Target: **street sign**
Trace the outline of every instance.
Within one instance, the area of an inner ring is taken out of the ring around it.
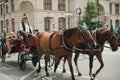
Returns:
[[[3,25],[3,30],[6,30],[6,24]]]
[[[109,19],[108,18],[107,16],[99,16],[99,22],[105,22]],[[91,22],[98,22],[98,17],[94,17],[96,18],[91,18]]]
[[[98,22],[98,19],[96,18],[91,18],[91,22]]]
[[[102,16],[101,19],[103,22],[107,21],[108,19],[108,17],[106,16]]]

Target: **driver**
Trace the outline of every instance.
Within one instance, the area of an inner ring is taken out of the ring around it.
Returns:
[[[27,51],[29,51],[30,45],[29,38],[32,33],[33,33],[33,29],[29,22],[28,23],[28,19],[25,13],[24,13],[22,18],[22,22],[20,24],[20,32],[23,37],[23,39],[25,43],[25,45],[26,45],[24,50]]]

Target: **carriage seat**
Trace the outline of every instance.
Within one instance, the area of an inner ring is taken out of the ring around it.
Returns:
[[[7,35],[5,39],[7,43],[13,46],[17,45],[17,44],[22,42],[22,39],[19,39],[14,32],[11,32],[8,36]]]

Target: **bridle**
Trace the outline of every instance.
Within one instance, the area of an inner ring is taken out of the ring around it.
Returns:
[[[92,34],[94,34],[93,37],[95,41],[96,45],[97,45],[102,48],[103,47],[108,48],[112,48],[108,46],[105,46],[103,43],[102,45],[97,42],[97,34],[98,28],[96,28],[94,33]],[[108,34],[110,35],[105,37],[108,38],[108,41],[110,37],[110,41],[113,37],[117,38],[113,32],[111,32]]]
[[[94,51],[98,51],[98,48],[97,50],[92,48],[91,45],[91,43],[96,42],[94,40],[92,41],[93,40],[89,41],[90,40],[87,41],[85,37],[86,37],[87,33],[85,32],[88,30],[84,29],[86,30],[81,30],[83,38],[85,42],[83,45],[87,45],[85,47],[85,49],[76,47],[74,45],[74,49],[73,47],[74,51],[89,51],[93,52]],[[82,45],[81,44],[81,46],[82,46]],[[87,47],[89,48],[86,48]]]

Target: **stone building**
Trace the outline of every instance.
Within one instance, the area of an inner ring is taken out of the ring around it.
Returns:
[[[3,24],[7,24],[10,23],[10,27],[11,25],[13,31],[15,32],[19,30],[19,25],[21,21],[23,14],[25,13],[29,19],[29,21],[31,24],[35,29],[39,29],[39,31],[47,31],[58,30],[62,30],[68,28],[75,27],[78,19],[78,15],[76,14],[76,10],[79,6],[80,7],[82,12],[80,16],[83,16],[84,14],[85,9],[87,1],[87,0],[52,0],[0,0],[0,32],[2,33],[4,30]],[[99,0],[99,9],[104,12],[104,15],[108,17],[107,21],[105,25],[113,25],[115,27],[119,25],[120,25],[120,1],[118,0]],[[95,2],[98,0],[92,0]],[[7,31],[6,27],[5,30]]]

